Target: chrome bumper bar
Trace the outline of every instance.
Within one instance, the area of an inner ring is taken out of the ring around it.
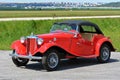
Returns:
[[[19,58],[23,58],[31,60],[41,60],[42,58],[43,57],[39,57],[30,55],[27,56],[23,55],[19,55],[16,53],[12,54],[9,54],[10,56],[16,58],[16,59]]]

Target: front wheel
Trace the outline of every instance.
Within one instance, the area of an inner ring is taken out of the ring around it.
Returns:
[[[100,54],[97,58],[100,63],[104,63],[109,61],[111,55],[111,51],[109,46],[107,44],[103,44],[100,49]]]
[[[52,71],[56,70],[59,64],[60,60],[59,56],[58,51],[52,49],[52,50],[47,51],[44,55],[42,59],[42,63],[44,68],[48,71]]]
[[[18,58],[12,57],[12,60],[14,64],[18,67],[21,66],[25,66],[28,62],[29,60],[28,59]],[[16,51],[13,51],[13,55],[15,52]]]

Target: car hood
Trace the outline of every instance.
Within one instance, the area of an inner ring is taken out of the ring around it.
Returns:
[[[37,37],[45,39],[56,38],[70,38],[74,36],[74,34],[73,33],[65,32],[55,32],[53,33],[43,34],[37,35]]]

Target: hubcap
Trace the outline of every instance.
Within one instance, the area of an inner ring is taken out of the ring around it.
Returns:
[[[58,57],[56,53],[52,53],[48,56],[48,59],[47,63],[48,61],[48,66],[51,68],[55,68],[58,64],[58,60],[59,62]]]
[[[105,61],[108,59],[110,54],[109,53],[109,49],[106,47],[104,47],[102,51],[102,59]]]

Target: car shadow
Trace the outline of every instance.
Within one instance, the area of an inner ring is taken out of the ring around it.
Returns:
[[[87,59],[82,58],[78,59],[68,60],[63,60],[60,62],[59,69],[56,71],[67,70],[72,69],[80,67],[83,67],[88,66],[86,67],[90,66],[97,65],[105,64],[107,63],[98,63],[98,61],[97,60],[92,58],[93,59]],[[31,63],[26,66],[25,69],[29,69],[39,71],[44,71],[44,69],[41,62],[37,63]],[[107,64],[111,63],[120,61],[116,59],[110,59],[110,60]]]
[[[25,67],[26,69],[37,70],[35,71],[43,70],[44,69],[41,62],[36,62],[38,63],[34,62],[36,63],[28,63]]]
[[[81,58],[80,59],[70,60],[63,61],[61,62],[59,70],[66,70],[80,67],[87,67],[85,66],[89,67],[88,66],[98,65],[105,64],[107,63],[100,63],[95,59],[91,58],[93,59],[89,59]],[[110,60],[107,64],[111,63],[120,61],[116,59],[110,59]]]

